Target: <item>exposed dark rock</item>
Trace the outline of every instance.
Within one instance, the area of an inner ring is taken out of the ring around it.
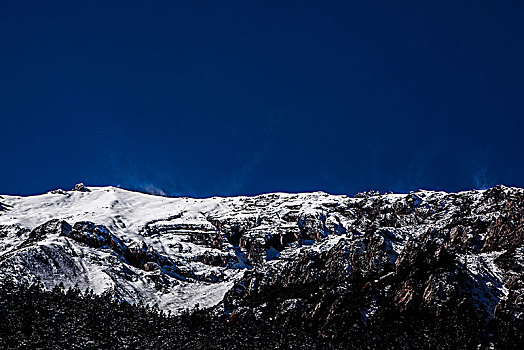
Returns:
[[[12,206],[6,203],[4,203],[0,202],[0,211],[9,211]]]
[[[331,232],[326,226],[326,215],[318,210],[313,212],[307,212],[302,215],[298,218],[298,225],[301,234],[301,238],[307,240],[318,240],[330,234]]]
[[[221,234],[216,232],[191,232],[189,236],[189,241],[193,243],[206,246],[212,248],[221,249],[223,245],[224,240]]]
[[[91,191],[82,183],[77,183],[79,184],[76,184],[72,190],[72,191],[89,192]]]
[[[162,269],[163,271],[181,276],[184,275],[172,260],[160,254],[143,242],[129,247],[124,252],[123,256],[129,264],[135,267],[146,271],[158,268]]]
[[[210,252],[205,252],[205,253],[197,257],[196,260],[203,263],[207,265],[214,266],[224,267],[233,265],[237,260],[235,256],[230,254],[214,254]]]
[[[99,248],[105,246],[116,246],[117,243],[110,232],[105,226],[101,225],[96,225],[94,222],[84,221],[75,223],[71,231],[63,234],[66,236],[75,240],[76,241],[84,243],[94,248]]]
[[[499,251],[516,247],[522,246],[524,242],[524,196],[511,200],[505,200],[504,207],[500,210],[498,218],[487,228],[487,236],[482,251]]]

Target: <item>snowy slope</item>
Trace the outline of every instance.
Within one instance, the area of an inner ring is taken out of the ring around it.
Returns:
[[[269,196],[201,199],[187,198],[169,198],[130,191],[114,187],[89,187],[90,192],[72,191],[56,191],[30,197],[2,196],[1,201],[6,210],[0,212],[0,224],[6,234],[1,245],[2,274],[25,280],[39,279],[49,288],[61,281],[67,286],[78,284],[80,288],[91,288],[98,293],[111,289],[116,290],[121,297],[133,302],[157,303],[163,308],[177,310],[196,305],[209,306],[218,303],[225,292],[242,273],[243,268],[248,268],[244,261],[224,267],[209,266],[193,260],[195,256],[208,252],[213,255],[228,254],[236,257],[235,247],[226,243],[222,250],[187,241],[188,233],[214,232],[218,229],[210,222],[209,218],[218,218],[225,222],[240,223],[269,215],[278,217],[282,207],[304,205],[309,209],[321,203],[343,199],[321,193],[296,195],[290,194],[273,194]],[[195,280],[183,281],[171,278],[159,289],[148,277],[156,273],[143,271],[123,263],[108,249],[96,249],[62,236],[52,236],[33,245],[19,249],[20,245],[27,239],[29,231],[52,219],[64,220],[72,225],[77,222],[88,221],[105,226],[115,235],[128,244],[143,242],[161,254],[173,258],[179,267],[187,268],[199,277],[218,276],[219,282],[211,282]],[[145,227],[153,228],[160,232],[156,234],[144,234]],[[266,229],[271,230],[270,224]]]
[[[61,282],[68,286],[77,284],[81,289],[90,288],[99,293],[109,290],[119,297],[132,302],[158,303],[161,308],[175,311],[199,305],[205,307],[218,304],[244,275],[246,271],[281,271],[291,261],[308,252],[315,254],[332,250],[343,242],[352,242],[368,232],[376,233],[386,241],[389,263],[393,265],[409,241],[431,230],[444,228],[461,215],[472,221],[491,222],[497,218],[501,203],[489,201],[485,191],[472,191],[450,194],[443,192],[423,191],[407,194],[388,194],[364,193],[354,197],[330,195],[322,192],[294,194],[276,193],[247,197],[197,199],[184,197],[172,198],[157,196],[111,187],[89,187],[87,191],[57,191],[35,196],[0,196],[0,277],[26,281],[40,280],[48,289]],[[487,253],[469,258],[467,254],[460,255],[472,276],[488,275],[490,292],[486,304],[493,308],[495,303],[507,295],[502,274],[492,263],[500,253]],[[109,231],[111,243],[98,246],[86,242],[95,233],[77,229],[79,237],[46,229],[46,234],[36,235],[36,228],[53,219],[63,220],[74,228],[76,223],[89,221]],[[502,188],[503,193],[522,193],[522,189]],[[485,240],[486,233],[480,231],[478,239]],[[125,250],[117,248],[121,241]]]

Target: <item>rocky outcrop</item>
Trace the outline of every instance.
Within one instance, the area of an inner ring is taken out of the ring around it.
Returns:
[[[154,271],[159,270],[174,277],[181,278],[184,274],[187,277],[192,276],[192,273],[183,273],[172,260],[167,257],[160,254],[145,243],[135,243],[129,246],[120,239],[111,233],[107,227],[87,221],[78,222],[71,226],[64,220],[53,219],[39,226],[30,232],[27,239],[19,248],[27,247],[39,241],[46,239],[49,235],[63,236],[96,249],[107,249],[111,250],[124,261],[133,267],[147,271]]]
[[[77,183],[72,190],[73,191],[86,192],[90,192],[90,190],[82,183]]]
[[[64,234],[66,236],[76,241],[84,243],[94,248],[100,248],[105,246],[109,246],[117,248],[118,244],[116,239],[109,231],[106,226],[100,225],[96,225],[95,223],[87,221],[77,222],[69,232]]]
[[[123,256],[129,264],[137,268],[147,271],[160,270],[174,277],[180,278],[183,276],[188,277],[193,275],[189,272],[183,273],[172,260],[167,257],[160,254],[143,242],[141,243],[137,243],[125,249]]]
[[[205,253],[196,257],[196,261],[198,261],[204,264],[212,266],[225,267],[229,267],[235,264],[237,261],[236,257],[232,254],[214,254],[210,252],[205,252]]]
[[[32,242],[39,241],[46,239],[49,235],[66,236],[70,234],[72,230],[72,226],[67,223],[66,221],[57,219],[53,219],[37,227],[30,232],[28,236],[28,240]]]

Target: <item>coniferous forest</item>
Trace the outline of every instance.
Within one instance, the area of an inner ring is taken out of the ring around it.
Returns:
[[[283,346],[290,348],[319,347],[330,346],[326,342],[310,337],[305,331],[291,328],[292,323],[287,324],[285,332],[281,324],[258,321],[233,322],[223,317],[215,316],[211,309],[198,309],[189,310],[175,316],[159,310],[156,306],[142,305],[134,305],[116,300],[108,293],[100,295],[74,288],[65,289],[59,285],[51,291],[46,291],[38,284],[17,286],[9,282],[1,285],[0,292],[0,349],[98,349],[102,348],[125,349],[158,349],[243,348],[276,348]]]
[[[272,319],[266,319],[247,314],[240,319],[232,315],[226,316],[214,309],[192,309],[175,315],[159,310],[157,306],[131,304],[117,300],[109,292],[98,296],[89,290],[83,291],[77,288],[65,289],[60,285],[49,291],[44,290],[40,284],[26,284],[16,285],[10,282],[4,282],[0,289],[0,349],[226,349],[275,349],[279,348],[300,349],[338,349],[407,348],[412,349],[435,348],[470,348],[480,343],[487,344],[481,348],[490,348],[495,344],[497,348],[519,348],[521,330],[509,328],[502,324],[498,327],[502,332],[492,329],[497,335],[487,343],[484,335],[478,333],[479,326],[474,323],[474,310],[461,309],[456,311],[443,322],[434,320],[428,315],[414,313],[400,318],[393,315],[382,318],[383,322],[375,322],[362,327],[347,326],[346,322],[340,324],[339,337],[328,339],[309,327],[302,327],[298,315],[291,313]]]

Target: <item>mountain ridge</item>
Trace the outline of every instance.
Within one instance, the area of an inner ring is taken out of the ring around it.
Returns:
[[[272,193],[253,196],[197,198],[157,196],[110,187],[78,187],[76,191],[54,191],[31,197],[3,196],[0,220],[0,277],[18,282],[40,282],[50,290],[58,283],[92,289],[97,294],[108,292],[127,302],[158,304],[161,309],[179,312],[196,306],[208,308],[235,320],[257,318],[269,320],[295,316],[303,326],[329,339],[337,339],[347,332],[347,325],[360,330],[380,324],[393,314],[401,324],[408,317],[425,317],[430,322],[457,322],[457,310],[461,310],[468,322],[479,325],[475,332],[485,332],[484,341],[495,339],[502,326],[522,330],[524,306],[524,189],[499,185],[487,190],[475,190],[452,193],[422,190],[405,194],[380,194],[373,191],[360,193],[352,197],[319,192],[294,194]],[[522,331],[514,333],[522,339]]]

